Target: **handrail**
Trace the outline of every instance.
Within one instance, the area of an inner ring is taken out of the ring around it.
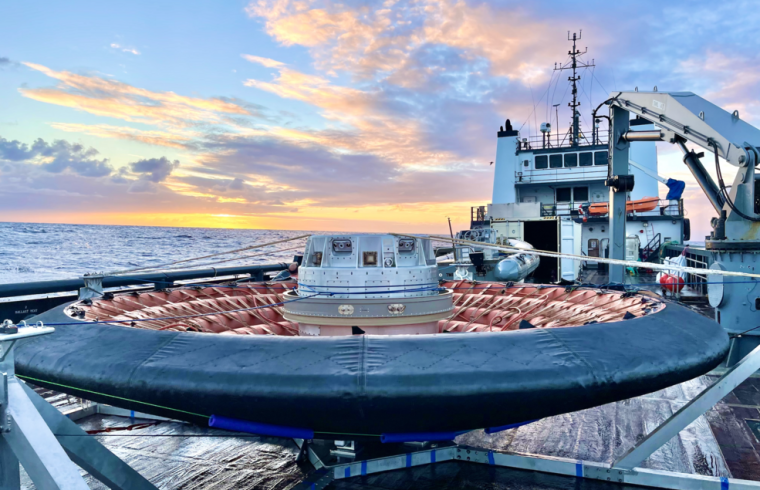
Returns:
[[[534,135],[519,138],[520,149],[526,149],[524,143],[528,143],[529,149],[544,149],[555,148],[557,149],[571,147],[570,142],[567,137],[567,133],[564,133],[558,144],[557,140],[556,133],[551,133],[548,137],[541,135]],[[580,139],[578,147],[583,147],[603,145],[608,143],[609,134],[609,130],[597,131],[596,143],[593,142],[593,135],[587,136],[585,132],[581,131],[579,138]]]
[[[544,204],[540,203],[541,212],[541,216],[575,216],[581,214],[579,210],[579,205],[584,204],[609,204],[608,200],[595,202],[585,201],[568,201],[566,202],[557,202]],[[632,211],[627,213],[628,216],[634,215],[643,217],[652,216],[660,216],[683,217],[683,199],[679,200],[677,204],[673,204],[670,200],[659,199],[656,208],[650,211]],[[595,215],[598,217],[608,216],[609,212],[606,214]]]
[[[266,272],[280,271],[288,268],[289,264],[283,263],[220,268],[211,268],[166,272],[157,272],[116,276],[107,276],[102,279],[102,286],[105,288],[147,284],[151,283],[170,284],[175,281],[245,274],[249,274],[259,276]],[[77,279],[43,281],[19,283],[0,284],[0,298],[52,293],[74,291],[86,286],[82,278]]]
[[[642,250],[642,254],[646,254],[646,256],[642,258],[644,262],[648,261],[652,256],[656,254],[659,259],[659,252],[662,242],[661,233],[657,233],[647,244]]]

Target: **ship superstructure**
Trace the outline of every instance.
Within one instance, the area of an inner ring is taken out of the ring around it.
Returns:
[[[541,136],[525,137],[508,122],[498,130],[492,200],[488,205],[473,207],[471,211],[471,229],[491,229],[495,240],[514,239],[526,241],[539,250],[594,257],[608,257],[609,239],[609,217],[606,204],[610,201],[610,188],[605,185],[609,167],[609,131],[599,129],[600,118],[592,117],[594,126],[590,134],[583,130],[577,91],[578,69],[590,66],[579,59],[582,54],[575,46],[580,37],[573,34],[569,63],[554,68],[558,70],[571,69],[573,74],[568,78],[572,88],[572,99],[568,104],[572,111],[572,119],[565,135],[551,134],[551,123],[541,124]],[[631,260],[655,260],[662,244],[668,242],[682,243],[689,239],[690,227],[679,195],[672,199],[661,199],[656,178],[658,172],[657,149],[653,141],[631,142],[629,170],[636,184],[626,197],[630,204],[626,223],[626,246]],[[575,260],[543,258],[534,275],[536,282],[576,281],[581,267],[597,267],[593,264]],[[653,123],[643,119],[634,119],[629,122],[633,130],[655,130]]]

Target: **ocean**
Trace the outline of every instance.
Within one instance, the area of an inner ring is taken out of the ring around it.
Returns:
[[[160,264],[296,237],[314,232],[266,230],[123,226],[20,223],[0,222],[0,283],[24,282],[76,278],[88,272],[106,272]],[[299,245],[302,252],[305,238],[244,252],[182,264],[183,268],[191,268],[245,255],[266,254],[255,257],[214,264],[214,268],[291,261],[297,250],[285,250]]]

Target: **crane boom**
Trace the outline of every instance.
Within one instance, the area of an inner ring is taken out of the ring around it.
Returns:
[[[664,184],[667,184],[668,179],[662,177],[643,166],[639,164],[632,160],[629,160],[630,165],[632,165],[646,174]]]

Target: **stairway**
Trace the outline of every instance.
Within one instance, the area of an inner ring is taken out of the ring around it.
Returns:
[[[652,230],[652,236],[650,240],[648,232],[647,234],[648,243],[642,250],[642,262],[659,262],[659,254],[660,248],[662,244],[661,233],[654,234]],[[647,230],[652,227],[650,225]]]

